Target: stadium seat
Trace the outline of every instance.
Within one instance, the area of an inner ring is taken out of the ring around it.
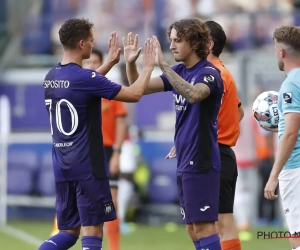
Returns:
[[[34,174],[37,168],[38,164],[38,159],[37,155],[34,151],[24,150],[11,150],[8,155],[8,159],[7,182],[7,188],[8,194],[22,195],[29,194],[32,190],[34,182]]]
[[[150,179],[148,185],[147,198],[150,203],[156,203],[165,204],[172,203],[176,202],[178,198],[177,191],[176,167],[176,160],[170,160],[161,159],[152,161],[149,165],[150,171]]]

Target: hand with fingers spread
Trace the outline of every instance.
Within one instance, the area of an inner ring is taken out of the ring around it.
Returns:
[[[166,159],[171,159],[176,157],[176,148],[177,147],[173,146],[168,154],[165,158]]]
[[[166,63],[166,61],[163,55],[163,54],[160,43],[159,42],[156,36],[151,37],[153,38],[155,43],[156,49],[156,64],[159,66]]]
[[[279,197],[275,193],[275,191],[278,185],[278,178],[274,178],[270,177],[266,185],[264,190],[264,194],[265,198],[269,200],[273,200]]]
[[[138,35],[132,36],[134,35],[130,32],[127,36],[127,39],[123,37],[122,42],[123,42],[124,50],[124,56],[126,63],[135,63],[141,52],[142,48],[138,48]]]
[[[114,64],[114,65],[118,63],[120,59],[121,49],[118,45],[118,36],[116,32],[112,32],[111,36],[108,42],[108,45],[109,49],[107,61],[110,63]]]
[[[148,68],[152,70],[154,69],[155,64],[156,52],[156,48],[157,48],[155,44],[154,39],[152,39],[148,38],[145,42],[144,51],[142,59],[142,68],[144,69]]]

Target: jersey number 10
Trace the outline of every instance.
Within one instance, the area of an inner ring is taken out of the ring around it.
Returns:
[[[61,133],[68,136],[72,135],[76,130],[78,126],[78,114],[75,108],[69,101],[65,99],[61,99],[56,105],[55,110],[56,110],[55,114],[56,118],[56,124],[57,128],[59,131]],[[67,132],[63,129],[61,111],[61,105],[64,101],[66,103],[71,115],[71,119],[72,123],[71,130],[70,132]],[[49,105],[49,114],[51,130],[51,134],[53,135],[52,118],[51,107],[52,109],[52,99],[47,99],[45,100],[46,106]]]

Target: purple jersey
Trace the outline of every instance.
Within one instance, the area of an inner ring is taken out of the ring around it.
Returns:
[[[186,81],[193,85],[200,83],[206,84],[210,89],[210,94],[207,98],[200,102],[195,104],[188,103],[172,86],[165,75],[161,75],[165,87],[165,91],[173,91],[173,95],[175,100],[176,119],[175,132],[175,142],[177,159],[178,163],[177,172],[197,172],[204,173],[209,171],[213,167],[216,171],[220,171],[220,157],[217,139],[218,127],[218,116],[224,87],[219,70],[214,67],[211,63],[206,60],[202,60],[191,68],[187,69],[184,64],[175,65],[172,69]]]
[[[89,179],[92,175],[97,178],[101,178],[109,176],[108,166],[105,157],[101,127],[101,98],[111,99],[115,97],[120,90],[121,86],[110,81],[100,74],[94,71],[85,69],[74,63],[63,65],[59,64],[48,72],[44,80],[45,98],[45,103],[49,114],[51,130],[53,142],[52,154],[54,173],[56,182],[65,181],[76,181]]]

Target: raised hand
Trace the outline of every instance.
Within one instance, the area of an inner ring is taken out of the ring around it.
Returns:
[[[144,51],[142,59],[142,68],[150,68],[153,70],[155,65],[156,51],[156,46],[154,40],[155,39],[149,38],[145,41]]]
[[[122,42],[123,42],[124,52],[124,56],[126,63],[134,63],[137,59],[139,56],[142,49],[143,48],[138,48],[138,35],[132,36],[134,35],[130,32],[127,36],[127,39],[123,37]]]
[[[109,38],[108,44],[109,50],[107,60],[109,63],[116,64],[118,63],[120,59],[121,49],[118,45],[118,36],[116,32],[112,32],[111,35],[110,40]]]
[[[164,57],[163,54],[160,43],[159,42],[156,36],[153,36],[152,38],[154,41],[156,48],[156,61],[155,63],[159,66],[166,62]]]

